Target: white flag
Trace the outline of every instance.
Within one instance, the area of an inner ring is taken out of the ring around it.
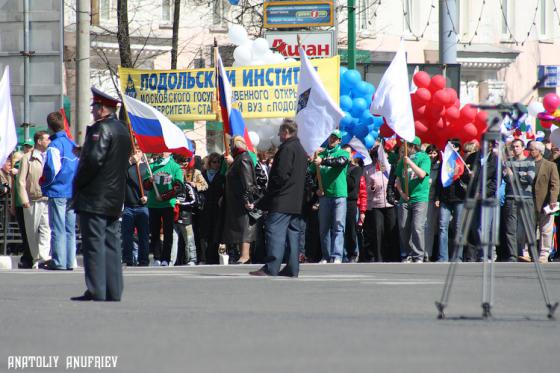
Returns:
[[[378,87],[371,105],[370,110],[373,114],[384,116],[390,128],[400,137],[409,142],[413,141],[415,137],[415,132],[412,108],[410,97],[410,88],[409,84],[405,52],[404,48],[401,46],[390,65],[384,74]]]
[[[384,148],[383,144],[379,144],[378,149],[378,160],[383,167],[384,167],[384,173],[388,178],[391,171],[391,166],[388,160],[388,158]]]
[[[0,167],[3,166],[9,156],[17,145],[17,138],[16,127],[13,115],[11,100],[9,70],[9,66],[6,65],[3,76],[0,82]]]
[[[372,164],[373,162],[367,149],[363,142],[354,136],[348,143],[355,151],[361,155],[361,157],[364,161],[364,166],[366,166]]]
[[[299,79],[296,117],[295,119],[298,126],[298,136],[305,151],[310,155],[314,153],[320,146],[338,126],[340,121],[344,115],[341,109],[333,100],[325,89],[318,74],[307,58],[303,49],[304,48],[300,48],[301,66]]]

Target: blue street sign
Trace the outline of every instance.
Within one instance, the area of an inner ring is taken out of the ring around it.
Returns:
[[[292,1],[264,2],[264,28],[271,28],[312,27],[333,26],[334,22],[334,4],[332,0],[328,1],[317,1],[312,0],[308,1]]]
[[[546,78],[540,83],[539,87],[550,88],[554,88],[560,86],[560,66],[550,66],[538,65],[538,79],[541,80],[546,74]]]

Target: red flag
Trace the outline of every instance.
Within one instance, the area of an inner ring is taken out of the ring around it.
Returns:
[[[59,111],[63,117],[64,123],[64,128],[67,135],[69,139],[74,140],[70,130],[69,124],[66,116],[64,108],[60,108]]]

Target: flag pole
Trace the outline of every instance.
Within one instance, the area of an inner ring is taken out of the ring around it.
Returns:
[[[409,191],[408,189],[409,185],[408,168],[408,164],[406,164],[404,168],[405,174],[405,193],[408,197]],[[403,139],[405,148],[404,149],[404,157],[408,157],[408,143],[407,141]],[[403,162],[404,164],[404,159]]]
[[[147,166],[148,171],[150,175],[150,178],[152,181],[153,186],[156,197],[157,200],[160,201],[162,200],[159,192],[156,185],[155,185],[153,177],[153,173],[149,164],[147,157],[145,153],[143,153],[143,156]]]
[[[134,155],[137,149],[137,144],[134,137],[132,128],[129,116],[128,117],[128,112],[125,105],[123,99],[122,104],[122,109],[124,112],[124,117],[126,118],[126,122],[129,132],[129,134],[132,146],[132,156]],[[145,193],[143,185],[143,180],[140,174],[140,167],[138,163],[139,162],[135,162],[135,165],[137,173],[138,181],[140,189],[140,194],[141,198],[145,198]],[[147,164],[148,169],[149,168],[149,164]]]
[[[316,167],[316,174],[319,190],[320,190],[323,195],[324,193],[322,179],[322,177],[320,171],[320,166],[318,167]],[[297,38],[298,52],[299,52],[301,48],[301,38],[299,33],[297,34]],[[313,159],[316,159],[318,156],[318,152],[315,152]],[[300,62],[302,57],[300,55]]]
[[[461,161],[467,169],[470,175],[472,173],[468,165],[464,160],[460,154],[461,153],[457,152],[452,146],[452,149],[457,155]],[[448,143],[449,144],[450,144],[449,140]],[[442,158],[443,160],[443,155]]]
[[[230,152],[229,145],[227,141],[226,134],[225,123],[224,125],[223,119],[220,113],[220,107],[219,103],[220,101],[219,80],[218,75],[219,77],[218,54],[219,52],[218,47],[218,43],[216,38],[214,38],[214,64],[215,68],[214,75],[214,81],[216,89],[215,93],[215,97],[213,101],[214,110],[216,115],[216,120],[222,122],[223,130],[223,140],[224,144],[225,156],[228,156]]]

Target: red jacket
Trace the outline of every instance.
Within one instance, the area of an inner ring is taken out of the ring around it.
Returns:
[[[366,180],[364,176],[363,175],[360,179],[360,181],[358,199],[357,203],[360,214],[365,213],[367,209],[367,197],[368,199]]]

